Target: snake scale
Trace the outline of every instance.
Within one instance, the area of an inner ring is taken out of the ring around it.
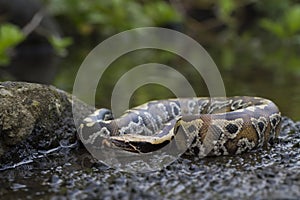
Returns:
[[[223,98],[218,97],[212,98],[183,98],[152,101],[126,111],[121,117],[114,119],[110,110],[106,109],[99,109],[84,119],[79,128],[78,134],[81,141],[86,145],[92,145],[100,148],[103,147],[115,148],[136,153],[146,153],[155,151],[164,147],[172,141],[178,132],[182,132],[185,138],[191,141],[185,153],[189,155],[202,157],[207,156],[229,155],[238,154],[268,145],[268,143],[272,143],[279,133],[281,121],[281,114],[275,104],[270,100],[258,97],[238,96],[237,97]]]

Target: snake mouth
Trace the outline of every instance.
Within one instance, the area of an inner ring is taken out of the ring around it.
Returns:
[[[160,143],[154,143],[142,141],[127,141],[115,139],[111,140],[111,142],[115,147],[120,148],[123,150],[135,153],[148,153],[159,150],[169,144],[171,142],[168,140],[163,141]]]
[[[182,117],[178,118],[172,120],[168,123],[165,125],[164,129],[156,134],[148,136],[144,135],[130,134],[125,134],[121,136],[112,136],[108,138],[103,140],[102,145],[104,147],[115,148],[127,151],[134,153],[148,153],[156,151],[161,149],[165,147],[171,143],[173,143],[174,139],[177,135],[181,118]],[[176,143],[176,138],[175,141]]]

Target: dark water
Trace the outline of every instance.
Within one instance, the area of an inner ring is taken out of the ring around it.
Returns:
[[[282,77],[278,76],[272,77],[268,71],[260,71],[256,69],[252,74],[245,74],[241,76],[230,72],[223,73],[223,78],[226,86],[227,96],[237,95],[260,96],[270,99],[276,103],[283,115],[291,118],[296,121],[300,121],[300,78],[293,77],[292,75],[287,75],[281,74]]]

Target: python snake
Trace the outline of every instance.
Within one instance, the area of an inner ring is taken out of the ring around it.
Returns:
[[[110,110],[106,109],[99,109],[84,119],[79,128],[78,135],[83,144],[101,148],[102,147],[116,148],[136,153],[146,153],[155,151],[164,147],[172,141],[179,132],[183,133],[185,138],[190,141],[189,145],[185,153],[191,155],[202,157],[207,156],[227,155],[238,154],[267,145],[273,142],[280,132],[281,114],[275,104],[270,100],[258,97],[237,96],[228,98],[191,98],[173,99],[152,101],[126,111],[121,117],[114,119]]]

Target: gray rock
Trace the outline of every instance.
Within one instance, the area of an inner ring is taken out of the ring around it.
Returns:
[[[73,143],[77,140],[76,135],[76,128],[73,121],[72,114],[72,96],[69,94],[52,86],[21,82],[4,82],[0,84],[0,164],[1,162],[1,157],[7,158],[9,154],[12,159],[20,158],[22,153],[26,150],[30,149],[41,150],[48,150],[57,147],[62,140],[65,143]],[[93,109],[77,99],[73,97],[73,101],[83,117],[89,115]],[[13,158],[12,156],[14,151],[16,155]],[[24,151],[19,150],[25,147]]]

